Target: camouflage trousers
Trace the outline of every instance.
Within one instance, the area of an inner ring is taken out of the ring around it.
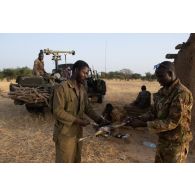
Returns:
[[[81,157],[82,143],[78,142],[78,140],[82,135],[82,131],[80,131],[77,135],[73,136],[68,136],[60,134],[58,135],[57,136],[55,140],[54,139],[55,143],[56,155],[55,162],[58,163],[80,163],[81,161]]]
[[[176,144],[172,144],[158,143],[157,150],[156,149],[155,163],[185,163],[186,161],[189,150],[189,142],[184,142],[186,143]]]

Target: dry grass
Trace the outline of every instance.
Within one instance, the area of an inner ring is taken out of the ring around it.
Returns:
[[[0,140],[1,145],[0,154],[0,162],[54,162],[54,145],[52,141],[52,137],[53,123],[54,123],[52,115],[49,113],[45,114],[45,116],[41,115],[37,115],[31,114],[27,112],[24,106],[14,105],[12,100],[10,99],[0,97],[0,135],[1,133]],[[0,89],[5,92],[9,89],[9,82],[0,82]]]
[[[54,121],[52,115],[48,112],[44,115],[34,115],[27,112],[24,106],[15,106],[12,100],[0,97],[0,145],[1,143],[0,152],[0,162],[54,162],[55,157],[54,146],[52,139],[52,134]],[[156,136],[149,135],[146,129],[123,129],[121,130],[130,134],[129,140],[127,142],[113,137],[107,138],[94,138],[84,142],[83,147],[82,161],[85,162],[153,162],[154,159],[155,149],[148,148],[143,145],[143,141],[149,141],[156,142]],[[110,102],[120,107],[132,101],[136,96],[140,89],[141,85],[145,84],[150,92],[155,92],[159,87],[158,83],[154,82],[132,81],[118,81],[112,80],[107,82],[107,94],[103,104],[92,104],[97,112],[102,112],[103,109],[106,103]],[[8,91],[9,86],[9,82],[0,82],[0,89],[3,91]],[[84,134],[87,135],[94,133],[94,130],[90,126],[85,129]],[[189,161],[194,163],[195,161],[192,156],[190,156]]]
[[[106,100],[109,101],[119,103],[128,103],[134,100],[136,96],[140,90],[140,88],[142,85],[146,85],[148,90],[152,92],[153,93],[157,91],[159,87],[159,84],[156,82],[152,82],[137,80],[124,81],[116,80],[109,80],[105,83],[107,83],[107,91]]]

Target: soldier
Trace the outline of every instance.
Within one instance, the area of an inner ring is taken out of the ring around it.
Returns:
[[[123,112],[120,110],[116,108],[115,109],[111,103],[107,103],[109,104],[106,104],[104,111],[102,112],[102,116],[107,120],[113,123],[118,122],[120,122],[124,120],[124,115],[125,117],[124,113],[126,112]]]
[[[33,74],[33,75],[38,76],[45,76],[43,75],[47,73],[46,72],[44,69],[44,63],[43,59],[44,57],[43,50],[40,50],[40,52],[37,59],[34,61]]]
[[[159,138],[157,148],[155,159],[155,162],[173,163],[180,162],[185,162],[188,154],[189,148],[189,144],[192,139],[192,134],[190,129],[191,115],[191,111],[193,103],[193,98],[191,93],[180,81],[176,76],[175,72],[174,63],[167,61],[165,61],[156,66],[156,70],[155,73],[158,81],[162,87],[154,96],[154,104],[149,112],[135,119],[130,120],[130,124],[134,127],[148,127],[149,132],[157,134]]]
[[[83,132],[82,127],[89,125],[89,121],[83,118],[85,113],[98,124],[107,123],[107,121],[105,120],[93,110],[88,100],[88,96],[83,84],[88,75],[89,67],[87,63],[83,61],[79,60],[74,65],[72,71],[72,76],[70,80],[65,81],[59,85],[54,91],[53,104],[53,113],[56,119],[54,128],[54,132],[53,139],[55,143],[56,151],[56,162],[67,162],[71,163],[76,162],[81,162],[81,151],[82,145],[78,141],[82,136]]]
[[[146,86],[144,84],[141,88],[141,93],[140,91],[136,99],[133,103],[133,105],[137,106],[137,107],[142,109],[147,108],[151,106],[151,94],[150,92],[146,90]]]
[[[104,111],[103,110],[102,115],[104,118],[112,123],[120,123],[124,120],[126,112],[123,112],[125,111],[118,109],[120,108],[112,107],[114,106],[110,103],[109,103],[107,104],[106,105]],[[114,128],[116,129],[112,130],[111,135],[118,138],[121,138],[127,134],[122,133],[120,128]]]
[[[141,88],[141,93],[140,91],[135,101],[129,104],[124,106],[124,110],[127,112],[127,115],[132,116],[136,116],[144,113],[147,112],[151,105],[151,94],[150,92],[146,90],[146,86],[144,84]]]

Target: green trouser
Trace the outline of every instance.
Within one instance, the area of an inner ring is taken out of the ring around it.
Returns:
[[[167,144],[163,143],[158,143],[155,159],[155,163],[185,163],[186,161],[189,149],[189,142],[184,142],[186,143],[175,144],[171,143]]]
[[[78,135],[73,136],[69,136],[61,134],[57,135],[57,138],[55,142],[56,153],[56,157],[55,162],[58,163],[80,163],[81,161],[81,155],[82,143],[77,141],[81,136],[82,138],[82,130],[79,130],[77,134]]]

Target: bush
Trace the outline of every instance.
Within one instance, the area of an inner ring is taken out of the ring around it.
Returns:
[[[19,76],[28,76],[32,75],[32,70],[30,68],[26,67],[21,67],[23,68],[8,68],[4,69],[1,71],[0,72],[0,77],[1,81],[3,79],[7,79],[8,81],[14,79],[16,79],[18,75]]]
[[[142,77],[142,75],[137,73],[135,73],[131,75],[131,79],[141,79]]]

